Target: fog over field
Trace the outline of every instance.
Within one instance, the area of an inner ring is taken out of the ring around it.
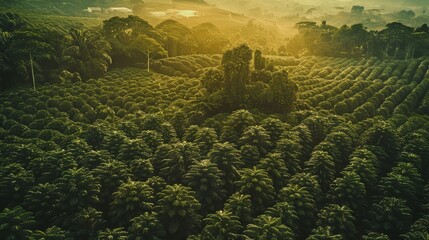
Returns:
[[[301,1],[285,0],[269,0],[265,1],[239,0],[207,0],[208,3],[220,8],[240,13],[250,18],[259,19],[274,19],[279,21],[279,25],[285,26],[289,25],[293,22],[306,21],[314,21],[318,22],[325,21],[334,26],[339,27],[345,24],[351,25],[353,24],[362,23],[370,29],[380,29],[385,26],[388,22],[396,21],[416,27],[422,24],[429,19],[428,2],[424,0],[412,0],[408,1],[404,0],[379,0],[375,1],[369,0],[352,1],[346,0],[333,0],[321,1],[305,0]],[[353,6],[363,7],[363,11],[352,11]]]
[[[213,4],[219,7],[233,10],[244,13],[252,9],[260,8],[266,11],[273,11],[276,15],[289,14],[304,14],[308,11],[320,12],[318,14],[338,12],[346,10],[350,10],[353,5],[360,5],[364,6],[368,9],[377,9],[386,12],[402,10],[412,10],[422,12],[426,10],[428,6],[428,2],[425,0],[361,0],[357,1],[347,0],[329,0],[325,1],[305,0],[298,1],[290,0],[268,0],[264,1],[248,0],[207,0],[206,2]]]

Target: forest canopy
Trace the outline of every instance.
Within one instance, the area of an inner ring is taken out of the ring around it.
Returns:
[[[362,24],[357,24],[350,26],[344,25],[340,29],[329,25],[324,21],[319,25],[315,22],[302,22],[295,24],[299,32],[288,44],[286,50],[298,54],[303,51],[308,51],[309,54],[341,57],[339,56],[351,57],[374,56],[382,59],[386,58],[397,59],[411,59],[429,55],[429,29],[427,23],[421,26],[416,28],[409,27],[397,22],[393,22],[386,25],[385,29],[379,31],[369,30]]]
[[[429,26],[425,24],[424,9],[402,9],[386,14],[363,5],[348,8],[333,17],[344,16],[363,21],[335,26],[317,15],[323,8],[296,9],[296,14],[305,11],[307,16],[275,16],[286,7],[278,1],[240,1],[243,11],[253,3],[254,18],[210,5],[210,1],[86,1],[76,0],[67,2],[22,0],[0,3],[0,200],[0,239],[153,240],[265,240],[280,239],[303,240],[329,239],[342,240],[428,240],[429,235]],[[366,24],[392,18],[397,19],[378,28]],[[289,2],[289,9],[306,5]],[[292,31],[289,37],[279,34],[285,29]],[[263,8],[277,2],[275,11]],[[329,7],[340,11],[342,4]],[[282,25],[293,24],[295,28],[288,28]]]

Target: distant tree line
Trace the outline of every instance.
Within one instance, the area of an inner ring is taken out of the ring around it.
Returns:
[[[122,67],[127,66],[137,66],[140,64],[149,65],[152,58],[159,59],[159,58],[193,54],[209,54],[222,53],[224,47],[229,44],[227,37],[221,33],[217,27],[210,23],[205,23],[198,25],[191,29],[176,21],[172,20],[167,20],[154,27],[153,27],[146,21],[136,16],[128,16],[127,18],[115,17],[104,21],[102,28],[102,34],[112,46],[112,51],[113,65]]]
[[[70,29],[69,33],[64,33],[57,29],[51,28],[36,29],[29,26],[26,21],[20,15],[10,12],[0,13],[0,90],[19,84],[31,83],[32,67],[38,84],[51,82],[80,81],[101,77],[112,67],[142,67],[150,70],[152,60],[167,57],[192,54],[207,54],[222,53],[224,47],[229,44],[228,38],[224,35],[212,23],[205,23],[198,25],[191,29],[173,20],[168,20],[155,27],[151,26],[148,22],[136,16],[120,17],[114,17],[104,21],[101,26],[89,29]]]
[[[339,28],[328,25],[325,20],[319,25],[314,22],[301,22],[296,25],[299,32],[288,44],[287,49],[290,52],[296,54],[306,51],[310,54],[328,56],[356,57],[365,56],[373,56],[384,59],[388,58],[399,59],[411,59],[429,55],[429,28],[427,24],[423,24],[422,26],[415,28],[410,27],[398,22],[394,22],[387,24],[385,28],[379,31],[375,30],[369,30],[362,24],[356,24],[349,26],[345,25]]]

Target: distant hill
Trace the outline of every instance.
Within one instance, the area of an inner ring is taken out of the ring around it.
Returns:
[[[350,1],[350,3],[357,3],[367,5],[380,5],[384,4],[389,7],[394,8],[401,8],[420,7],[429,5],[427,0],[361,0],[359,1]]]
[[[173,2],[185,2],[198,3],[202,3],[207,4],[207,2],[203,0],[173,0]]]

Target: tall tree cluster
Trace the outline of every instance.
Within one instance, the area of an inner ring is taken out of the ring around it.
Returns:
[[[224,110],[226,109],[233,110],[241,108],[256,108],[271,113],[285,113],[291,111],[295,102],[298,89],[297,85],[288,78],[288,74],[285,70],[275,71],[265,64],[266,60],[258,49],[255,53],[246,45],[241,45],[225,52],[222,59],[221,67],[207,70],[201,79],[201,83],[206,91],[206,95],[202,101],[204,109],[210,112],[215,112],[222,108]],[[252,59],[254,62],[255,69],[251,70],[251,63]]]
[[[112,45],[112,57],[116,66],[128,66],[137,65],[142,63],[146,64],[148,69],[150,69],[150,61],[155,58],[165,57],[167,54],[163,47],[163,42],[165,38],[164,34],[154,28],[146,21],[136,16],[129,16],[125,18],[114,17],[104,21],[102,31],[107,40]]]
[[[40,85],[47,82],[78,81],[82,79],[86,80],[90,78],[99,77],[106,73],[112,61],[110,55],[111,46],[97,29],[86,30],[70,29],[69,33],[64,34],[54,29],[35,29],[28,26],[26,22],[17,13],[5,12],[0,15],[0,43],[1,47],[0,54],[0,90],[18,84],[29,84],[34,77],[36,85]]]
[[[245,45],[241,45],[241,46],[225,52],[222,59],[222,64],[224,75],[224,80],[223,87],[225,91],[228,101],[232,108],[236,108],[243,104],[245,100],[246,95],[245,90],[245,86],[249,83],[250,71],[250,62],[252,59],[252,50]]]
[[[79,27],[63,32],[58,29],[41,29],[33,27],[26,19],[13,12],[1,12],[0,20],[0,90],[19,84],[30,84],[34,74],[36,85],[57,82],[74,82],[83,81],[103,76],[111,67],[137,67],[144,68],[148,71],[159,68],[160,63],[155,61],[161,58],[200,53],[214,54],[222,52],[224,47],[229,44],[228,38],[219,31],[213,24],[205,23],[198,25],[191,29],[173,20],[168,20],[161,23],[156,27],[152,27],[148,22],[136,16],[120,17],[113,17],[103,21],[103,25],[87,29]]]

